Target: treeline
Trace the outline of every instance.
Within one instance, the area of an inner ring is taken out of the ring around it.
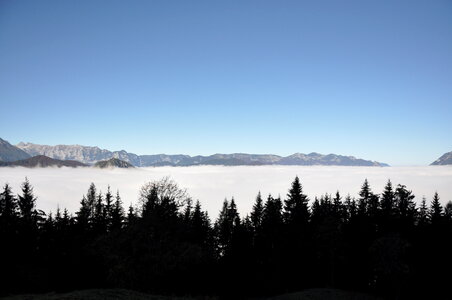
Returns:
[[[356,199],[346,196],[326,194],[309,201],[297,176],[284,199],[270,195],[264,199],[259,192],[250,215],[240,217],[234,199],[225,200],[218,216],[213,222],[198,202],[193,202],[184,190],[168,178],[146,184],[141,188],[139,205],[124,210],[119,192],[113,194],[109,187],[106,193],[99,192],[93,183],[81,200],[79,209],[73,216],[66,209],[47,214],[36,208],[36,198],[29,180],[25,180],[18,195],[13,194],[10,186],[5,184],[0,195],[0,295],[9,294],[119,287],[159,294],[184,295],[213,295],[227,298],[256,297],[285,293],[315,287],[329,287],[367,292],[393,299],[424,298],[441,298],[448,294],[448,285],[451,278],[452,262],[448,255],[452,252],[452,201],[442,208],[437,192],[428,204],[425,197],[419,206],[415,205],[413,193],[400,183],[395,188],[389,180],[381,194],[373,193],[366,179]]]

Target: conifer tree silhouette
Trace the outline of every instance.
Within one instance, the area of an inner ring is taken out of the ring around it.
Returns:
[[[441,222],[443,214],[443,209],[441,204],[440,203],[440,198],[437,192],[435,192],[433,199],[431,203],[429,214],[430,220],[432,224],[437,225]]]

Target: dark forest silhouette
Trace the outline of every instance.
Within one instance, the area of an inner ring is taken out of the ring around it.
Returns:
[[[297,176],[284,199],[270,195],[264,199],[259,192],[250,214],[244,217],[239,215],[234,199],[225,200],[218,216],[213,222],[198,201],[193,202],[184,190],[168,178],[146,184],[140,190],[140,205],[124,210],[119,192],[114,193],[109,189],[103,194],[92,183],[81,201],[79,210],[72,216],[66,209],[47,214],[36,208],[36,198],[28,179],[23,183],[19,194],[15,195],[7,183],[0,193],[0,295],[54,291],[58,292],[91,288],[125,288],[157,294],[186,295],[215,295],[232,298],[265,296],[286,293],[314,287],[329,287],[371,293],[393,299],[424,298],[440,298],[448,292],[452,261],[449,256],[452,251],[452,201],[442,208],[437,192],[430,203],[424,198],[419,206],[415,205],[413,193],[404,185],[393,186],[389,180],[381,194],[375,194],[365,179],[357,199],[337,193],[333,195],[326,194],[309,201]]]

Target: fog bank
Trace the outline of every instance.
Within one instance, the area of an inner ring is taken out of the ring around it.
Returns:
[[[415,200],[419,203],[424,195],[429,203],[435,191],[439,193],[443,204],[452,199],[452,166],[392,167],[353,167],[331,166],[213,166],[196,166],[192,167],[156,167],[129,169],[63,168],[39,168],[31,169],[19,167],[13,168],[0,168],[0,184],[10,183],[15,194],[19,193],[20,184],[28,177],[38,198],[37,207],[47,212],[56,210],[57,206],[74,212],[78,209],[82,195],[86,193],[90,183],[94,182],[99,190],[105,192],[109,184],[113,191],[119,190],[125,206],[136,203],[140,186],[146,182],[169,176],[188,191],[192,198],[201,200],[203,209],[208,211],[212,219],[216,218],[225,198],[234,198],[242,215],[249,213],[259,190],[265,198],[269,193],[275,196],[281,195],[284,199],[294,177],[298,174],[303,185],[303,189],[310,199],[325,193],[335,193],[338,189],[344,197],[348,193],[355,198],[365,178],[369,180],[372,190],[376,193],[380,193],[389,178],[395,185],[399,183],[406,185],[416,196]]]

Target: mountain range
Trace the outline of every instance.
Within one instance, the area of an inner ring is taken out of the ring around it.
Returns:
[[[107,160],[114,158],[127,162],[134,166],[140,167],[157,166],[182,166],[205,165],[225,165],[229,166],[238,165],[332,165],[355,166],[389,166],[384,163],[356,158],[352,156],[346,156],[333,154],[323,155],[315,152],[308,154],[296,153],[286,157],[270,154],[247,154],[243,153],[223,154],[217,154],[206,156],[192,156],[180,154],[176,155],[157,154],[153,155],[139,155],[122,150],[120,151],[110,151],[96,147],[77,145],[58,145],[54,146],[33,144],[21,142],[15,146],[31,156],[40,155],[44,155],[55,159],[66,160],[75,160],[87,164],[94,164],[101,160]]]
[[[122,150],[120,151],[111,151],[97,147],[77,145],[60,145],[52,146],[21,142],[15,146],[0,138],[0,165],[6,166],[5,162],[12,162],[29,158],[36,156],[46,156],[57,160],[66,161],[68,160],[80,162],[86,165],[93,165],[98,162],[103,161],[107,161],[114,158],[117,159],[109,162],[103,162],[99,165],[122,167],[130,167],[122,162],[128,163],[132,166],[141,167],[156,166],[183,166],[206,165],[224,165],[228,166],[241,165],[331,165],[354,166],[389,166],[384,163],[356,158],[352,156],[347,156],[332,154],[325,155],[313,152],[309,154],[296,153],[285,157],[272,154],[248,154],[244,153],[222,154],[217,154],[206,156],[193,156],[180,154],[174,155],[161,154],[147,155],[139,155]],[[430,165],[452,165],[452,151],[443,155]],[[40,160],[45,160],[41,157]]]

